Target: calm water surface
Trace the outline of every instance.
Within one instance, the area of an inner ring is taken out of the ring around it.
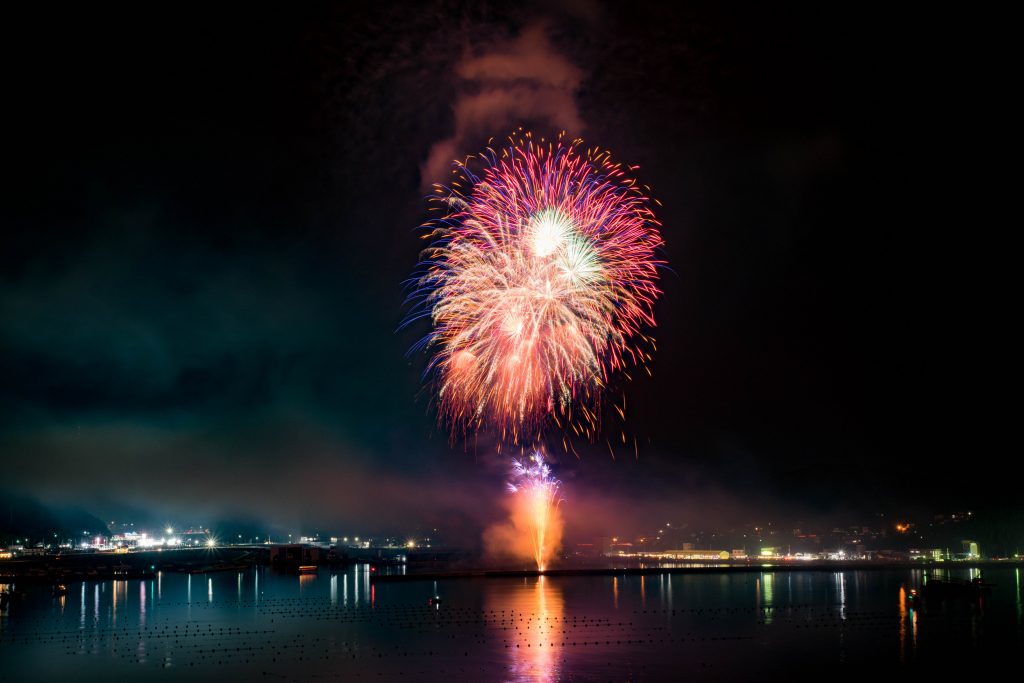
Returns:
[[[301,576],[276,574],[267,569],[203,575],[163,574],[152,580],[70,583],[66,597],[54,597],[48,587],[18,587],[18,595],[0,615],[0,681],[57,680],[396,680],[579,681],[773,679],[779,676],[834,677],[845,672],[958,667],[977,670],[1018,659],[1024,644],[1020,569],[986,570],[985,579],[998,585],[986,600],[946,602],[915,609],[902,598],[922,581],[920,571],[772,572],[676,575],[454,580],[372,584],[365,565]]]

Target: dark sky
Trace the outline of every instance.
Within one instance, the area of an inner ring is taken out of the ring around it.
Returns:
[[[4,47],[6,138],[0,281],[0,487],[108,510],[126,505],[167,515],[242,514],[278,521],[317,520],[343,527],[472,526],[492,508],[504,474],[487,441],[450,445],[421,386],[425,359],[405,353],[425,328],[401,331],[403,282],[416,265],[424,191],[444,162],[522,124],[546,135],[566,126],[632,164],[660,200],[666,245],[653,376],[623,385],[630,407],[627,426],[641,444],[639,460],[626,448],[612,461],[603,441],[560,463],[569,507],[617,515],[733,518],[877,511],[1019,510],[1020,466],[993,385],[1012,385],[1005,362],[1010,270],[990,236],[997,197],[1010,189],[989,170],[1005,141],[1000,50],[978,34],[996,18],[760,10],[749,13],[576,0],[542,4],[360,3],[288,8],[88,8],[9,18]]]

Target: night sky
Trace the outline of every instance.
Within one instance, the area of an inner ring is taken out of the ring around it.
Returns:
[[[990,170],[1007,116],[993,90],[1007,87],[971,18],[764,10],[742,13],[569,0],[544,4],[356,3],[268,10],[134,6],[116,11],[98,6],[7,18],[4,45],[5,174],[0,261],[0,490],[109,513],[196,518],[213,514],[376,531],[440,525],[469,537],[493,510],[505,473],[488,439],[450,443],[423,386],[424,356],[406,354],[427,326],[402,330],[404,281],[416,267],[428,185],[444,178],[446,163],[521,125],[548,136],[564,127],[633,164],[658,199],[666,246],[653,375],[615,386],[628,397],[627,427],[641,445],[610,456],[603,440],[558,461],[570,520],[695,521],[944,511],[1021,512],[1019,450],[1003,438],[1013,417],[993,386],[1013,386],[1000,355],[1010,349],[1007,256],[991,240],[994,196],[1010,191]]]

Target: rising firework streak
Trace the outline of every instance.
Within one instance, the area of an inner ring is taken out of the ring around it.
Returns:
[[[512,480],[508,484],[509,491],[516,497],[515,505],[518,516],[524,520],[529,531],[535,561],[539,571],[544,571],[553,554],[557,549],[559,539],[554,536],[561,530],[554,527],[554,516],[557,512],[560,482],[552,476],[550,468],[545,462],[542,454],[538,449],[525,461],[513,459]]]

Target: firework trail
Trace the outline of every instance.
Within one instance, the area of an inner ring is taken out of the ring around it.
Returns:
[[[560,539],[561,524],[555,525],[555,513],[558,507],[560,482],[552,476],[550,468],[545,462],[542,454],[538,449],[526,460],[513,459],[512,472],[512,480],[508,484],[509,491],[516,496],[517,503],[515,507],[518,516],[528,529],[533,551],[533,556],[539,571],[545,571],[548,562],[558,547]]]
[[[612,374],[638,364],[645,367],[653,342],[640,331],[655,324],[651,310],[658,295],[656,251],[663,245],[650,202],[622,165],[613,162],[607,150],[583,149],[581,140],[537,142],[526,132],[499,151],[489,148],[483,155],[456,166],[456,179],[447,187],[437,186],[433,208],[441,214],[427,225],[431,243],[412,282],[414,309],[407,321],[430,316],[434,329],[418,346],[431,352],[428,370],[437,385],[439,416],[456,434],[494,427],[505,441],[534,444],[549,423],[592,440],[599,428],[600,402]]]

